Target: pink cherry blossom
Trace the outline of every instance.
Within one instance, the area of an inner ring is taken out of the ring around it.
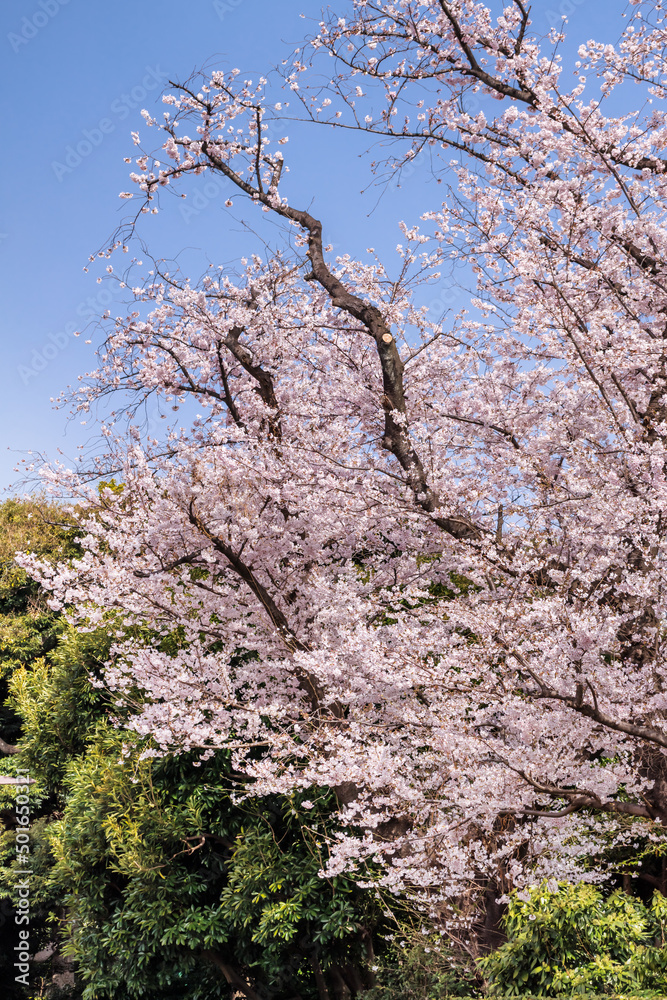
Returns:
[[[235,71],[169,93],[165,124],[145,123],[160,134],[162,167],[142,152],[137,161],[138,215],[187,174],[219,173],[283,229],[283,249],[268,254],[261,243],[237,275],[214,269],[199,283],[157,271],[135,290],[136,307],[111,328],[97,370],[85,376],[73,402],[83,413],[110,393],[122,393],[129,430],[118,414],[91,474],[113,476],[124,489],[98,488],[77,470],[48,469],[46,480],[90,509],[81,560],[53,570],[26,556],[25,562],[84,628],[103,620],[118,632],[105,680],[117,698],[141,697],[133,725],[154,739],[154,753],[228,746],[253,795],[334,786],[348,830],[332,847],[330,871],[354,870],[370,857],[384,864],[387,887],[456,895],[491,878],[504,889],[543,877],[596,878],[578,862],[599,851],[600,837],[662,836],[667,820],[665,627],[667,312],[667,119],[653,99],[667,88],[664,12],[659,2],[636,4],[616,46],[585,43],[574,87],[564,89],[556,35],[541,49],[520,0],[495,12],[480,2],[355,1],[325,24],[286,80],[314,121],[338,122],[403,143],[413,159],[427,149],[452,189],[421,218],[403,224],[397,259],[359,261],[327,251],[327,222],[309,214],[310,192],[292,205],[282,186],[285,159],[263,124],[277,105]],[[471,307],[443,323],[423,306],[423,288],[455,260],[477,284]],[[197,415],[159,441],[141,432],[140,408],[150,401]],[[337,69],[327,94],[310,101],[308,72],[329,51]],[[171,653],[127,626],[147,626],[152,636],[181,635],[180,651]]]

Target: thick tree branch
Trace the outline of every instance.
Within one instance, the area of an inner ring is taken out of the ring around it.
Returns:
[[[325,261],[322,234],[322,223],[306,211],[296,209],[253,187],[237,173],[204,141],[202,148],[212,167],[221,172],[247,194],[290,221],[295,223],[307,233],[308,253],[314,278],[329,295],[332,305],[362,323],[375,342],[382,370],[384,395],[385,425],[383,444],[397,459],[405,472],[417,502],[427,513],[434,513],[440,506],[440,500],[430,486],[422,463],[410,440],[407,424],[407,412],[403,381],[404,368],[393,337],[379,309],[348,290],[343,283],[329,268]],[[455,538],[461,540],[479,540],[482,535],[481,530],[464,517],[447,517],[435,516],[434,522]]]
[[[629,815],[650,819],[654,817],[648,807],[634,803],[618,802],[603,802],[596,798],[583,795],[573,800],[566,808],[556,811],[541,810],[524,808],[515,810],[523,815],[550,818],[560,818],[585,809],[612,814]]]

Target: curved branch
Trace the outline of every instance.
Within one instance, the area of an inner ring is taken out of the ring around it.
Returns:
[[[434,513],[440,506],[440,499],[430,486],[422,462],[411,441],[405,419],[407,412],[403,380],[404,366],[397,349],[395,341],[379,309],[348,290],[343,283],[329,268],[324,257],[322,223],[308,212],[294,208],[271,195],[254,188],[226,163],[207,143],[203,141],[202,150],[212,168],[221,172],[245,193],[289,221],[297,224],[307,235],[309,257],[313,277],[328,294],[333,306],[343,311],[361,323],[375,342],[381,367],[383,380],[385,420],[383,446],[394,454],[404,471],[416,501],[428,514]],[[482,536],[481,530],[465,517],[436,517],[432,519],[441,528],[458,540],[479,540]]]

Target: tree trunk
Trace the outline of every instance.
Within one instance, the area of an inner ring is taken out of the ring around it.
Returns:
[[[309,960],[314,973],[318,994],[319,1000],[331,1000],[330,994],[320,965],[316,957],[314,956]]]
[[[475,923],[475,929],[480,950],[485,953],[491,952],[505,942],[506,937],[501,928],[501,922],[506,908],[496,901],[499,894],[499,888],[493,883],[488,883],[483,897],[484,905],[484,917]]]
[[[219,968],[228,983],[250,1000],[263,1000],[245,980],[236,969],[225,961],[219,953],[211,949],[201,951],[202,957],[209,960]]]

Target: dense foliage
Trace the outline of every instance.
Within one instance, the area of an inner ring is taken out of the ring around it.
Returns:
[[[317,876],[323,862],[330,810],[324,801],[310,812],[300,810],[296,801],[263,802],[250,811],[232,801],[227,756],[217,755],[196,771],[189,760],[142,760],[116,733],[101,729],[84,758],[73,763],[65,780],[67,803],[63,818],[53,825],[49,835],[56,861],[51,878],[68,907],[72,930],[68,948],[88,986],[83,997],[128,995],[140,998],[172,992],[180,997],[220,997],[221,977],[249,997],[289,998],[297,992],[305,998],[317,997],[317,975],[332,983],[351,977],[353,986],[363,985],[363,935],[370,940],[371,929],[364,927],[364,903],[353,883],[341,878],[325,882]]]
[[[576,886],[561,885],[555,891],[544,885],[514,894],[504,921],[508,941],[481,963],[491,985],[491,995],[506,996],[563,996],[581,994],[629,993],[635,995],[643,991],[652,997],[667,993],[667,900],[658,892],[649,906],[619,890],[606,896],[597,887],[581,884]]]
[[[24,549],[39,552],[42,558],[58,559],[72,558],[76,551],[75,533],[63,518],[60,509],[40,497],[5,501],[0,507],[0,749],[5,756],[0,758],[0,978],[6,986],[7,997],[24,996],[21,986],[15,982],[13,965],[17,931],[9,870],[16,862],[16,831],[15,790],[11,782],[20,762],[26,767],[26,760],[16,744],[24,734],[23,721],[11,693],[15,681],[34,668],[38,673],[44,669],[45,659],[57,647],[62,630],[58,615],[49,609],[39,587],[15,561],[16,551]],[[32,859],[35,869],[35,893],[32,900],[31,929],[33,950],[37,953],[50,940],[49,914],[58,908],[58,902],[43,892],[43,875],[48,866],[44,833],[55,802],[43,786],[33,788],[31,837]],[[62,767],[61,753],[58,748],[52,756],[52,763]],[[60,735],[63,751],[71,735],[63,731]],[[86,668],[82,663],[83,687],[89,689]]]

